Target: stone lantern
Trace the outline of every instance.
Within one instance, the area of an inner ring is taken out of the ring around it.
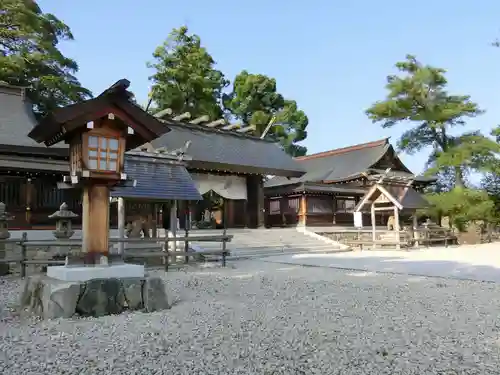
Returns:
[[[59,210],[48,216],[51,219],[56,219],[56,230],[52,232],[57,239],[68,239],[72,237],[75,231],[72,228],[72,219],[78,217],[78,215],[69,210],[67,204],[63,203],[59,208]]]
[[[11,218],[6,211],[6,207],[4,203],[0,202],[0,240],[4,240],[10,238],[10,234],[8,230],[8,223],[11,219]]]

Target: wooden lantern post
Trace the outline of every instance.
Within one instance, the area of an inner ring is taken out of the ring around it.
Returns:
[[[82,250],[86,255],[86,263],[95,263],[106,264],[109,248],[109,218],[110,188],[126,178],[124,171],[124,155],[126,144],[126,135],[134,132],[125,125],[111,112],[104,117],[87,123],[85,128],[75,134],[69,141],[70,153],[70,178],[72,183],[80,185],[82,189],[83,233]]]
[[[145,112],[131,100],[132,94],[126,90],[130,84],[127,80],[120,80],[97,97],[88,101],[55,110],[34,127],[28,136],[39,142],[44,142],[48,147],[64,140],[69,146],[70,175],[64,177],[65,188],[78,188],[82,189],[83,233],[82,250],[85,255],[85,262],[92,264],[106,264],[109,248],[109,219],[110,189],[118,184],[126,183],[127,177],[124,168],[124,156],[126,151],[148,142],[169,131],[167,127],[153,116]]]

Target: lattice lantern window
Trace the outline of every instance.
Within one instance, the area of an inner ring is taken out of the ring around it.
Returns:
[[[88,135],[88,141],[87,156],[88,154],[87,167],[91,170],[101,172],[119,172],[120,146],[120,142],[119,138],[106,135]]]

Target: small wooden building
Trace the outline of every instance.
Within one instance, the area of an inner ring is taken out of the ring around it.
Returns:
[[[396,153],[388,138],[380,140],[296,158],[300,165],[305,169],[306,173],[298,178],[274,177],[268,180],[264,185],[266,213],[266,225],[270,227],[277,226],[354,226],[353,212],[356,206],[372,186],[390,168],[387,178],[398,179],[409,179],[413,180],[411,196],[415,194],[420,195],[419,190],[436,179],[419,176],[415,176],[402,162]],[[386,225],[390,215],[386,212],[377,212],[375,217],[376,225]],[[363,210],[363,225],[371,225],[371,217],[370,210]]]

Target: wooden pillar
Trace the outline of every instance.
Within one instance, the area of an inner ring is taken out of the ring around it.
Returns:
[[[25,216],[26,222],[29,226],[31,223],[31,216],[33,201],[33,190],[32,179],[28,178],[26,182],[25,190],[26,196],[25,195],[26,207],[26,212]]]
[[[148,212],[147,217],[148,225],[147,227],[151,229],[151,237],[153,238],[157,238],[157,226],[156,222],[155,205],[154,203],[149,203],[148,206]]]
[[[306,226],[307,208],[307,198],[305,193],[300,197],[299,206],[299,216],[298,225],[301,226]]]
[[[400,234],[399,215],[399,210],[395,205],[394,208],[394,221],[395,221],[394,225],[395,237],[396,245],[396,249],[399,250],[400,248]]]
[[[417,212],[414,212],[413,217],[413,224],[414,242],[414,247],[418,247],[419,245],[419,240],[418,223],[418,219],[416,213]]]
[[[173,200],[171,205],[169,214],[170,216],[170,228],[169,232],[170,232],[168,237],[173,238],[177,236],[177,201]],[[171,251],[177,251],[177,241],[174,240],[169,242],[168,246]]]
[[[82,200],[82,253],[89,253],[89,245],[88,240],[90,232],[90,225],[89,227],[90,219],[90,205],[89,190],[88,186],[83,187]]]
[[[88,225],[89,230],[84,235],[88,247],[88,251],[97,255],[93,260],[98,260],[97,253],[103,256],[107,256],[109,251],[109,208],[110,200],[109,187],[105,185],[92,185],[88,187],[89,206],[89,210],[88,214],[90,218]]]
[[[264,211],[265,204],[265,200],[263,182],[263,176],[261,175],[256,175],[257,195],[257,227],[261,227],[260,228],[265,226],[265,209]]]
[[[177,221],[177,202],[175,199],[172,203],[170,210],[170,230],[175,237],[178,228]]]
[[[332,224],[335,225],[336,223],[336,208],[337,204],[336,203],[336,199],[335,195],[332,195],[332,207],[333,215]]]
[[[119,197],[118,199],[117,206],[118,224],[119,238],[121,239],[125,238],[125,219],[126,215],[125,210],[125,202],[123,197]],[[124,253],[124,242],[120,242],[119,245],[119,253],[122,254]]]
[[[376,223],[375,208],[375,204],[373,203],[371,203],[371,215],[372,233],[372,241],[373,243],[372,248],[375,249],[376,247],[376,242],[375,244],[376,238]]]
[[[264,226],[264,214],[263,210],[264,206],[264,197],[262,177],[261,175],[248,175],[246,178],[247,193],[246,212],[246,221],[247,227],[252,228],[260,227]]]
[[[234,201],[229,199],[224,199],[224,204],[226,205],[227,203],[227,223],[224,225],[227,227],[233,227],[234,225]]]
[[[185,219],[184,217],[185,223],[185,229],[187,228],[188,230],[191,229],[192,215],[192,202],[190,201],[185,201]]]

